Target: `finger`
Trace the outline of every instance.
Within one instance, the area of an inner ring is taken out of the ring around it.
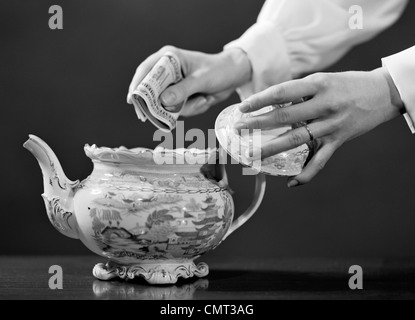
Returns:
[[[207,100],[206,96],[201,95],[197,95],[197,96],[190,98],[185,104],[182,109],[181,114],[183,116],[192,116],[195,111],[201,108],[206,105]]]
[[[160,51],[151,55],[139,65],[130,84],[129,89],[127,100],[128,103],[132,103],[131,100],[132,92],[136,89],[139,84],[150,71],[151,69],[161,57],[162,53]]]
[[[132,100],[132,93],[137,87],[148,73],[150,72],[152,68],[163,55],[167,52],[173,50],[171,47],[167,46],[162,48],[145,59],[138,67],[130,84],[127,98],[127,102],[130,104],[132,103],[131,98]]]
[[[197,97],[189,99],[184,106],[180,115],[184,117],[188,117],[195,116],[201,114],[205,112],[213,105],[215,98],[212,96],[197,96]]]
[[[263,91],[253,95],[241,103],[241,106],[239,107],[240,111],[246,113],[255,111],[263,108],[264,107],[276,104],[282,104],[291,102],[296,101],[304,97],[313,96],[317,93],[317,89],[315,85],[308,79],[301,79],[299,80],[295,80],[279,84],[280,85],[273,86]]]
[[[164,90],[160,97],[162,104],[166,107],[175,105],[181,102],[185,101],[191,96],[197,93],[201,93],[206,88],[204,79],[197,78],[191,75],[189,75],[181,81],[171,86]]]
[[[199,107],[200,108],[194,109],[190,112],[192,113],[185,114],[181,114],[181,116],[186,117],[191,117],[196,116],[202,114],[206,112],[210,109],[210,106],[206,104],[203,105]]]
[[[320,148],[300,174],[295,177],[290,179],[288,183],[288,187],[290,188],[298,186],[303,185],[311,181],[317,174],[323,170],[327,163],[333,155],[337,148],[334,143],[329,144],[325,144]]]
[[[324,114],[324,110],[323,105],[314,99],[309,100],[309,101],[283,108],[278,108],[270,112],[242,120],[236,123],[235,124],[234,128],[239,131],[243,129],[257,129],[274,128],[283,125],[289,125],[303,121],[309,121],[318,118]]]
[[[234,91],[234,89],[229,89],[224,91],[210,95],[205,95],[206,101],[204,104],[198,102],[196,106],[193,102],[194,98],[190,98],[186,103],[181,113],[182,116],[187,117],[198,115],[207,111],[213,106],[229,98]]]
[[[305,127],[301,127],[296,129],[291,130],[276,138],[270,141],[262,146],[261,150],[257,150],[254,148],[249,155],[245,155],[251,158],[251,160],[258,160],[259,157],[264,159],[273,155],[293,149],[298,147],[310,141],[312,137],[309,132]],[[314,139],[325,136],[330,130],[329,126],[321,122],[318,122],[307,125]]]

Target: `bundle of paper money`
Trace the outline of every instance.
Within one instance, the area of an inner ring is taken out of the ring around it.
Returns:
[[[164,108],[160,100],[161,93],[169,86],[178,82],[183,78],[179,59],[174,53],[167,53],[156,63],[152,69],[134,91],[132,97],[133,97],[132,101],[137,115],[139,119],[144,122],[148,119],[158,128],[163,131],[168,132],[174,129],[182,107],[184,103],[179,106],[173,107],[174,111],[169,111]]]

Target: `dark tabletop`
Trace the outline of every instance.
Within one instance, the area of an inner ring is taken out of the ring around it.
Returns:
[[[102,281],[94,279],[91,272],[92,268],[96,263],[103,262],[99,257],[89,256],[42,256],[38,257],[0,257],[0,299],[158,299],[179,300],[183,299],[212,300],[262,300],[285,299],[415,299],[415,261],[395,260],[387,261],[375,260],[362,262],[364,290],[350,290],[348,283],[351,276],[348,272],[352,262],[317,259],[301,260],[292,259],[276,260],[245,261],[241,258],[230,261],[209,261],[210,273],[206,278],[181,280],[174,285],[150,286],[142,279],[126,281]],[[53,265],[60,265],[63,271],[63,290],[51,290],[48,285],[51,275],[48,268]]]

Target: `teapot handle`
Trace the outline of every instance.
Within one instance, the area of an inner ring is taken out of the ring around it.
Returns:
[[[228,231],[224,237],[222,241],[226,239],[230,235],[245,223],[253,216],[259,207],[263,199],[265,193],[266,185],[266,176],[259,172],[256,176],[255,185],[254,197],[252,202],[243,214],[238,217],[238,219],[234,220]]]

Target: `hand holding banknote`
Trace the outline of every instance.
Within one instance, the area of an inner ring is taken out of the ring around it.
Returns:
[[[160,59],[167,53],[171,53],[178,58],[180,63],[183,79],[164,90],[160,97],[161,103],[166,110],[172,112],[178,111],[177,108],[183,107],[179,114],[182,116],[194,116],[205,112],[212,106],[226,99],[234,92],[236,88],[248,82],[251,76],[251,68],[249,60],[245,53],[239,49],[228,49],[217,54],[208,54],[199,52],[180,49],[170,46],[166,46],[150,56],[138,66],[129,88],[127,100],[129,104],[133,103],[133,93]]]

